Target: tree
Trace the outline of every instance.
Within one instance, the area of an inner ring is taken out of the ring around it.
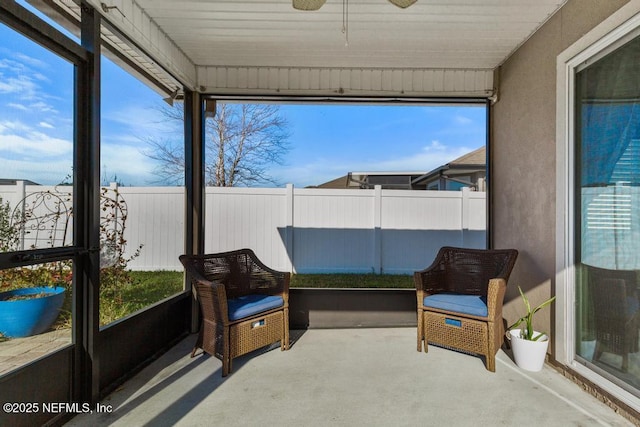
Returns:
[[[282,165],[286,154],[290,148],[288,140],[290,135],[287,121],[280,113],[278,106],[265,104],[234,104],[218,103],[215,117],[206,119],[205,150],[206,155],[205,174],[206,186],[249,186],[257,184],[279,184],[269,173],[269,168],[274,165]],[[156,174],[158,183],[177,185],[183,183],[185,162],[183,142],[167,140],[147,140],[151,149],[144,154],[157,162]],[[183,122],[183,111],[181,106],[170,108],[166,106],[162,108],[163,115],[168,119]]]

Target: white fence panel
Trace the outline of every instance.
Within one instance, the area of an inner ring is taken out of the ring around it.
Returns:
[[[124,237],[127,242],[125,257],[130,257],[137,249],[141,245],[140,255],[132,260],[128,265],[132,270],[182,270],[178,257],[184,252],[184,242],[185,190],[181,187],[118,187],[119,194],[125,200],[128,210],[128,215]]]
[[[383,190],[346,190],[296,189],[290,185],[279,189],[207,187],[205,207],[205,251],[211,253],[248,247],[253,249],[261,260],[273,268],[300,273],[327,272],[363,272],[408,274],[429,264],[440,247],[446,245],[483,248],[486,241],[486,193],[467,191],[450,192]],[[143,244],[140,254],[128,264],[133,270],[181,270],[178,257],[184,250],[185,190],[180,187],[116,187],[128,208],[125,236],[128,245],[125,256],[129,257]],[[47,190],[69,192],[71,187],[17,186],[0,186],[0,197],[14,206],[27,194]]]
[[[396,191],[388,190],[382,192],[381,239],[381,272],[392,274],[408,274],[429,265],[440,247],[445,245],[462,246],[463,242],[462,218],[463,212],[463,197],[461,192],[429,191],[420,192],[416,191]]]
[[[208,187],[206,191],[205,224],[205,252],[210,253],[245,248],[251,248],[266,265],[279,270],[290,270],[285,248],[287,189],[234,188]]]
[[[293,256],[292,263],[296,273],[347,272],[374,272],[375,266],[372,249],[374,245],[374,190],[338,190],[300,189],[294,191],[293,238],[293,251],[289,251]]]

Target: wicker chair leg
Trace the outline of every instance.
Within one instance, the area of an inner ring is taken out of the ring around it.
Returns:
[[[428,336],[426,324],[426,315],[424,312],[422,318],[423,318],[422,325],[422,340],[424,347],[424,352],[428,354]]]
[[[283,351],[288,350],[290,345],[289,328],[289,316],[288,309],[285,309],[284,312],[283,326],[284,330],[284,337],[282,341],[281,342],[281,351]]]
[[[232,369],[232,359],[230,353],[230,332],[229,327],[225,327],[223,331],[223,335],[222,362],[223,367],[222,372],[222,378],[228,375]]]
[[[488,327],[488,337],[487,346],[488,344],[486,359],[486,364],[487,370],[492,371],[490,372],[495,372],[495,355],[497,351],[496,346],[496,341],[495,326],[496,326],[493,322],[489,322]]]
[[[222,377],[224,377],[228,376],[230,369],[230,362],[228,358],[224,357],[223,356],[222,365]]]
[[[191,358],[195,357],[195,354],[198,349],[203,348],[203,336],[204,324],[201,324],[197,340],[191,353]]]
[[[495,353],[489,352],[492,354],[486,355],[486,366],[487,370],[491,372],[495,372]]]
[[[417,314],[417,351],[422,353],[424,337],[423,334],[423,310],[418,309]]]

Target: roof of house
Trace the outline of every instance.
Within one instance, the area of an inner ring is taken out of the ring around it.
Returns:
[[[19,180],[21,179],[10,179],[0,178],[0,185],[16,185],[18,181],[24,181],[26,185],[41,185],[37,183],[27,179]]]
[[[415,185],[438,176],[446,171],[453,170],[459,172],[463,172],[467,170],[474,172],[478,169],[484,169],[486,166],[486,148],[483,146],[475,150],[465,154],[429,172],[380,172],[353,172],[316,186],[309,186],[306,188],[319,188],[332,189],[355,188],[359,187],[359,180],[366,178],[368,176],[401,176],[414,177],[410,184]]]
[[[485,146],[483,146],[458,158],[448,163],[450,165],[486,165],[486,150]]]
[[[370,172],[351,172],[346,175],[315,186],[309,186],[308,188],[343,189],[346,188],[362,188],[362,184],[366,187],[380,184],[388,188],[397,187],[410,187],[411,183],[415,178],[423,175],[424,171],[419,172],[415,171],[372,171]],[[405,182],[397,182],[404,177]]]
[[[334,189],[341,189],[348,188],[349,184],[349,175],[345,175],[340,177],[324,183],[317,185],[306,186],[309,188],[313,188]]]
[[[477,169],[482,169],[486,168],[486,147],[483,146],[475,150],[455,159],[450,162],[435,169],[415,179],[411,184],[417,184],[434,178],[448,171],[453,170],[460,172],[467,171],[472,172]]]

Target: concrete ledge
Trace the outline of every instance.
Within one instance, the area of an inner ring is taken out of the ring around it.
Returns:
[[[290,293],[290,329],[325,328],[386,327],[403,327],[416,326],[416,295],[414,289],[335,289],[313,288],[291,288]]]

